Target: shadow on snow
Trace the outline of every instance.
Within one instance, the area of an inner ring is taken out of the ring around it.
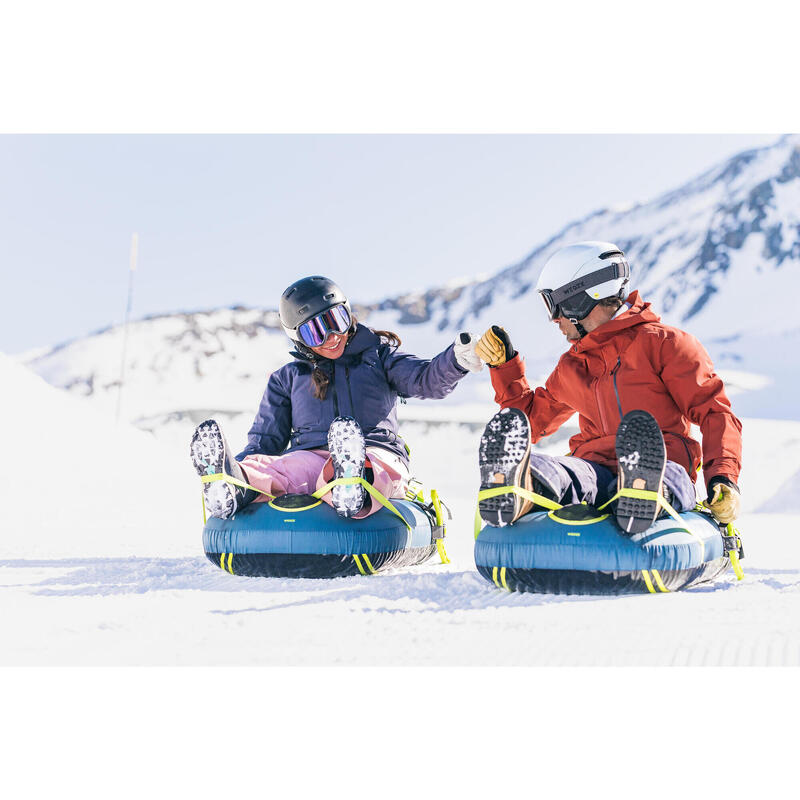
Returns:
[[[29,588],[34,595],[54,597],[142,594],[157,591],[194,591],[256,594],[267,603],[258,606],[211,611],[223,615],[271,612],[293,607],[340,602],[357,603],[366,610],[391,613],[446,612],[505,607],[522,607],[570,602],[592,602],[609,599],[608,595],[545,595],[510,593],[493,587],[474,570],[458,570],[430,565],[372,576],[323,579],[250,578],[230,575],[211,565],[205,557],[177,558],[123,558],[19,559],[0,561],[0,568],[16,570],[52,570],[57,573],[29,580],[22,573],[19,582],[2,583],[3,588]],[[749,569],[746,574],[746,584],[757,584],[781,591],[800,588],[800,570],[782,569]],[[686,593],[707,593],[732,589],[737,583],[729,572],[725,577],[710,585],[696,587]],[[777,576],[791,576],[796,579],[783,584]],[[306,595],[292,600],[285,595]]]

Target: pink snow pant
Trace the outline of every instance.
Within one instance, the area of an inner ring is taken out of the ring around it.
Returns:
[[[258,454],[249,455],[239,462],[246,474],[248,483],[255,488],[274,496],[286,493],[311,494],[334,479],[334,470],[328,451],[324,449],[300,450],[277,456]],[[386,498],[404,498],[410,477],[406,464],[399,456],[383,448],[368,447],[367,451],[367,465],[371,466],[374,476],[371,485]],[[368,501],[356,517],[361,518],[371,515],[384,507],[372,495],[368,495]],[[331,504],[331,491],[321,497],[324,502]],[[270,501],[266,495],[259,495],[255,502]]]

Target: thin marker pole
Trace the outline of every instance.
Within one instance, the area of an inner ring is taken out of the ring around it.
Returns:
[[[138,234],[134,233],[131,240],[127,302],[123,326],[123,342],[118,393],[116,413],[116,422],[119,423],[120,417],[122,392],[124,384],[129,324],[129,319],[132,306],[133,287],[138,255]]]

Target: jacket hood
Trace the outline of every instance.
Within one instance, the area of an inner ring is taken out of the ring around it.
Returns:
[[[571,347],[572,351],[578,353],[593,349],[601,346],[622,330],[646,323],[659,322],[661,318],[651,310],[651,304],[642,300],[637,290],[633,291],[624,302],[629,308],[582,338]]]

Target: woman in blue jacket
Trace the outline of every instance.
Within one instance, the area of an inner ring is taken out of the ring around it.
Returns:
[[[473,336],[459,333],[455,343],[429,361],[399,351],[400,339],[389,331],[375,331],[357,322],[341,289],[329,279],[315,275],[296,281],[282,294],[279,313],[283,329],[294,343],[293,360],[271,375],[243,451],[233,459],[218,424],[211,419],[198,426],[191,441],[191,457],[199,475],[224,473],[253,488],[247,488],[221,480],[203,484],[208,514],[226,519],[247,503],[286,493],[311,493],[338,477],[363,477],[387,498],[404,498],[409,478],[407,447],[398,434],[397,397],[436,399],[446,397],[467,372],[481,370],[482,363],[475,354]],[[338,485],[323,497],[341,516],[362,518],[380,509],[380,503],[366,493],[362,485]]]

